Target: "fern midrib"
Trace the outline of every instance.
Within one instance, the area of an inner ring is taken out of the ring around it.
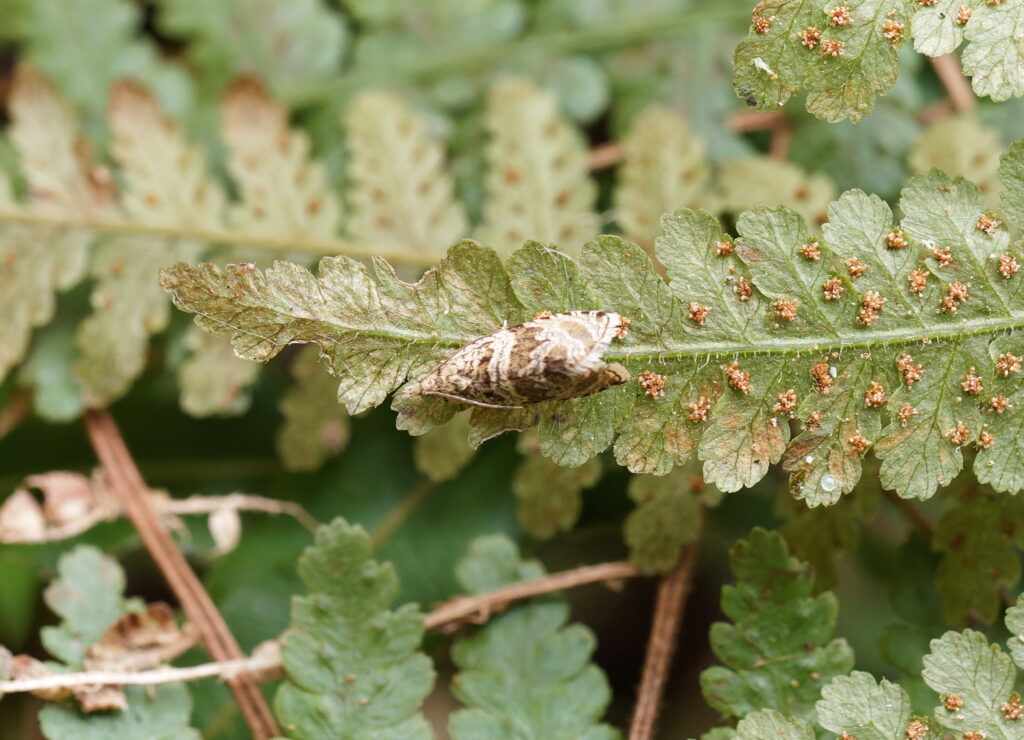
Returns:
[[[834,336],[786,337],[770,337],[763,346],[747,342],[721,342],[690,343],[680,349],[669,349],[647,345],[635,345],[622,352],[623,346],[614,346],[603,355],[605,360],[619,362],[649,358],[653,360],[668,361],[686,360],[712,355],[742,356],[746,355],[781,356],[811,352],[859,349],[870,350],[892,346],[921,343],[930,340],[940,340],[998,333],[1024,328],[1024,311],[1007,316],[988,317],[965,320],[961,323],[928,327],[924,330],[902,328],[867,331],[862,333],[841,335],[838,339]]]

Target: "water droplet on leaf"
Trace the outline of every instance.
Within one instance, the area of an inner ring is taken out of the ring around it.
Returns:
[[[829,492],[837,490],[839,486],[838,480],[833,475],[824,475],[820,481],[820,485],[823,490]]]

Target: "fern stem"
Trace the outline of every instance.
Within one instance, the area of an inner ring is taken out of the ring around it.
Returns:
[[[782,337],[773,338],[770,345],[751,346],[747,343],[726,341],[689,343],[684,347],[676,349],[647,345],[636,345],[616,348],[629,350],[625,352],[608,351],[603,356],[606,361],[627,362],[631,360],[662,362],[688,360],[706,356],[781,356],[805,353],[822,353],[860,350],[871,351],[886,347],[921,343],[926,344],[934,340],[957,339],[980,335],[992,335],[1024,328],[1024,314],[1015,313],[1009,316],[985,317],[964,320],[956,324],[929,328],[924,331],[918,328],[897,328],[885,330],[873,330],[836,336]]]
[[[210,230],[185,226],[164,226],[113,219],[73,219],[46,214],[17,211],[0,211],[0,223],[16,223],[60,229],[84,229],[116,235],[147,236],[168,239],[194,240],[214,244],[241,245],[275,251],[303,252],[318,256],[345,255],[356,258],[381,257],[393,263],[426,267],[434,265],[438,260],[438,256],[402,250],[391,250],[381,249],[376,245],[361,246],[348,241],[281,237]]]
[[[330,102],[347,96],[364,87],[393,86],[397,80],[421,81],[454,74],[479,73],[498,66],[510,64],[510,60],[542,54],[548,57],[566,54],[591,53],[640,44],[649,41],[676,37],[702,29],[706,24],[727,23],[745,17],[748,12],[730,8],[709,8],[698,13],[686,12],[657,13],[627,18],[617,18],[587,27],[547,33],[534,33],[500,43],[470,47],[458,46],[437,52],[417,55],[415,61],[379,69],[358,69],[347,75],[309,85],[292,88],[286,96],[290,104],[297,105]]]

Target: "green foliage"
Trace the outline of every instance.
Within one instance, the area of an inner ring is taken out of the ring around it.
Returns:
[[[578,132],[559,116],[556,98],[524,80],[514,79],[500,84],[491,93],[487,124],[491,139],[487,149],[488,169],[487,189],[489,193],[478,237],[502,254],[509,254],[527,239],[563,245],[570,251],[597,234],[599,225],[593,207],[596,188],[587,176],[585,145]]]
[[[155,687],[132,686],[125,689],[129,704],[128,710],[88,715],[84,715],[72,708],[51,704],[44,706],[39,715],[41,729],[47,740],[108,740],[113,737],[122,740],[200,740],[201,734],[189,726],[192,707],[188,690],[181,683]]]
[[[796,93],[806,92],[806,109],[825,121],[859,120],[871,112],[877,96],[890,91],[899,71],[897,51],[911,34],[917,51],[932,57],[951,53],[966,39],[962,57],[964,72],[971,77],[975,93],[999,101],[1024,94],[1024,57],[1016,40],[1024,20],[1024,12],[1017,3],[944,0],[913,5],[895,0],[863,0],[842,5],[809,3],[798,0],[768,0],[755,6],[748,37],[737,46],[734,58],[734,90],[752,106],[762,110],[775,110]]]
[[[1014,720],[1007,718],[1003,704],[1011,701],[1016,674],[1013,662],[997,645],[991,645],[982,633],[966,629],[962,633],[948,632],[940,638],[931,641],[931,651],[923,657],[924,664],[923,677],[930,688],[944,696],[956,696],[963,700],[962,707],[951,712],[944,703],[935,708],[934,717],[938,724],[951,733],[961,733],[966,728],[984,733],[985,737],[1012,738],[1021,736]]]
[[[771,708],[749,713],[737,725],[735,737],[745,740],[811,740],[814,736],[814,732],[802,719],[786,717]]]
[[[853,664],[853,653],[843,639],[830,639],[835,625],[838,606],[834,593],[827,592],[812,596],[814,581],[810,568],[791,557],[781,536],[756,528],[748,540],[739,542],[729,553],[736,585],[722,587],[722,611],[733,623],[718,622],[712,626],[710,634],[711,647],[723,665],[705,669],[701,675],[702,692],[709,704],[724,715],[738,717],[768,707],[807,721],[815,721],[814,704],[823,685],[836,675],[849,671]]]
[[[568,531],[575,525],[582,509],[582,490],[597,484],[602,472],[600,462],[593,458],[576,467],[561,466],[542,456],[534,434],[523,434],[518,445],[526,457],[517,469],[513,481],[513,490],[518,501],[517,516],[524,528],[534,536],[543,539],[550,538],[560,531]]]
[[[606,307],[632,319],[630,335],[605,354],[637,374],[651,368],[668,379],[663,394],[653,399],[632,383],[586,398],[507,410],[473,409],[469,417],[475,441],[537,424],[540,450],[560,465],[579,465],[614,443],[617,460],[635,472],[665,473],[697,450],[707,480],[727,492],[756,483],[779,459],[790,473],[793,494],[813,506],[832,503],[853,488],[861,474],[863,449],[873,444],[881,461],[881,483],[904,497],[927,498],[961,472],[964,445],[977,441],[983,450],[974,463],[979,476],[1006,491],[1019,491],[1024,460],[1013,454],[1016,413],[991,413],[987,392],[1016,393],[1017,373],[997,370],[1000,355],[1024,355],[1015,334],[994,338],[1020,324],[1016,302],[1022,280],[991,257],[1019,258],[1001,225],[986,226],[981,194],[972,184],[935,173],[913,179],[901,194],[902,223],[896,224],[887,203],[853,190],[829,206],[823,240],[814,240],[800,216],[785,208],[759,209],[739,217],[735,253],[722,256],[719,244],[731,240],[709,214],[683,210],[666,218],[654,248],[672,283],[655,276],[645,253],[627,242],[606,236],[586,245],[578,261],[530,244],[501,264],[492,252],[467,241],[456,246],[438,268],[413,285],[399,282],[382,261],[372,272],[349,258],[325,258],[319,280],[300,267],[281,263],[263,273],[249,267],[177,266],[164,271],[163,283],[179,307],[196,313],[199,326],[230,336],[241,356],[266,361],[290,342],[318,342],[335,372],[344,367],[339,395],[352,414],[376,404],[395,388],[399,427],[418,434],[451,417],[454,405],[417,395],[411,382],[472,339],[529,317],[532,311]],[[790,442],[784,415],[817,419]],[[701,398],[712,407],[706,424],[690,417]],[[683,317],[696,305],[711,308],[704,322]],[[930,273],[917,294],[911,281],[913,270]],[[800,402],[796,410],[782,404],[788,394]],[[750,286],[744,296],[736,292],[740,277]],[[1013,187],[1012,158],[1004,169]],[[434,309],[443,291],[445,311]],[[951,259],[933,256],[948,248]],[[981,386],[965,386],[973,376]]]
[[[908,694],[898,685],[884,679],[878,683],[870,674],[856,670],[848,676],[837,676],[822,688],[822,699],[815,705],[821,726],[837,734],[844,733],[868,740],[885,740],[902,737],[910,719],[911,709]]]
[[[283,463],[290,471],[315,471],[329,458],[344,449],[350,436],[350,424],[348,416],[336,402],[336,385],[330,375],[319,365],[318,350],[315,346],[308,346],[296,358],[291,371],[297,382],[283,395],[280,408],[286,420],[278,431],[277,446]]]
[[[946,620],[949,624],[963,624],[973,615],[991,623],[1001,611],[1001,595],[1004,589],[1014,589],[1021,577],[1018,548],[1024,545],[1024,503],[1015,497],[987,495],[967,490],[954,508],[950,509],[939,522],[935,536],[935,545],[943,554],[936,576],[936,587],[942,599]]]
[[[49,608],[63,619],[59,625],[44,627],[41,632],[42,642],[49,652],[64,663],[81,667],[88,647],[98,642],[106,630],[115,624],[125,612],[137,610],[140,606],[137,600],[123,598],[125,582],[124,574],[118,562],[95,547],[81,545],[62,556],[58,564],[58,578],[45,590],[44,597]]]
[[[362,528],[339,519],[318,529],[315,542],[299,559],[298,570],[310,593],[293,599],[293,624],[283,639],[282,657],[287,677],[275,696],[275,712],[289,738],[430,738],[430,729],[417,709],[432,687],[435,675],[429,658],[418,650],[424,631],[419,611],[411,604],[396,610],[389,609],[397,594],[398,582],[392,566],[370,560],[370,539]]]
[[[903,42],[902,34],[887,39],[883,24],[890,21],[904,28],[910,23],[909,5],[898,0],[866,0],[842,6],[848,10],[844,16],[831,19],[828,13],[832,6],[793,0],[769,0],[756,6],[749,37],[738,45],[734,57],[734,89],[753,106],[762,110],[775,110],[797,92],[807,91],[806,106],[809,112],[830,122],[847,119],[858,121],[872,111],[877,96],[888,91],[895,81],[898,73],[897,51]],[[817,39],[811,34],[806,41],[799,33],[809,28],[817,30]]]
[[[612,696],[604,673],[589,660],[596,644],[592,633],[581,625],[566,625],[570,613],[567,604],[559,598],[546,598],[516,606],[496,617],[474,635],[457,641],[451,656],[460,670],[453,682],[453,693],[470,708],[458,710],[450,718],[450,733],[455,740],[502,738],[610,740],[619,737],[618,731],[598,722]],[[477,539],[457,568],[458,579],[470,593],[482,593],[522,579],[539,577],[545,573],[536,561],[520,561],[516,545],[504,536],[492,536]]]
[[[681,548],[695,538],[700,530],[701,510],[703,505],[714,505],[720,497],[714,489],[705,489],[704,484],[695,471],[678,467],[664,477],[634,476],[629,482],[628,493],[637,506],[626,519],[624,526],[624,538],[630,549],[630,559],[644,572],[669,572],[678,562]]]
[[[191,82],[184,71],[162,59],[155,44],[136,35],[141,13],[136,4],[124,0],[13,0],[17,21],[12,27],[14,39],[24,41],[26,54],[38,70],[57,82],[64,96],[86,113],[90,127],[95,128],[103,118],[111,88],[119,78],[131,77],[153,90],[167,109],[179,114],[187,110],[191,101]],[[9,9],[5,8],[5,23],[9,22]]]
[[[290,80],[300,79],[313,80],[326,78],[336,73],[341,61],[348,32],[341,17],[330,11],[323,0],[298,0],[284,4],[263,2],[259,0],[231,0],[212,6],[193,0],[158,0],[157,20],[162,30],[171,35],[188,39],[191,61],[211,75],[205,82],[215,92],[228,81],[231,70],[247,70],[260,74],[279,95],[288,94]]]
[[[468,441],[469,429],[468,414],[457,414],[446,423],[430,430],[425,434],[416,438],[414,444],[414,456],[417,468],[433,482],[442,482],[456,477],[472,458],[475,451]]]

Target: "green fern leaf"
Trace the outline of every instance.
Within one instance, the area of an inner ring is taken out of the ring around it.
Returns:
[[[755,529],[748,540],[738,543],[729,554],[737,584],[722,588],[722,610],[734,623],[715,622],[710,631],[711,648],[725,665],[708,668],[701,673],[701,689],[709,705],[728,716],[742,717],[764,707],[781,709],[794,717],[814,721],[814,705],[824,684],[836,675],[848,672],[853,664],[853,652],[842,639],[829,639],[834,629],[838,607],[834,594],[827,592],[812,597],[814,577],[806,565],[790,557],[783,539],[777,534]]]
[[[625,365],[638,380],[589,397],[503,409],[474,408],[469,415],[474,444],[505,431],[537,426],[540,451],[560,465],[578,466],[613,444],[617,460],[635,472],[663,474],[698,453],[708,482],[727,492],[755,484],[780,459],[791,474],[792,492],[812,506],[833,503],[860,479],[863,455],[873,446],[878,454],[882,484],[905,497],[927,498],[962,471],[965,445],[977,444],[976,472],[1001,490],[1016,491],[1024,481],[1011,399],[1018,390],[1024,343],[1013,331],[1022,324],[1020,255],[1002,224],[984,209],[981,191],[966,181],[935,173],[911,180],[900,198],[901,224],[883,200],[851,190],[829,206],[822,237],[814,237],[798,214],[788,208],[760,209],[741,215],[735,240],[709,214],[682,210],[665,218],[654,249],[671,282],[656,275],[644,250],[615,237],[601,237],[585,246],[578,260],[532,242],[500,264],[493,252],[466,241],[454,247],[439,267],[414,284],[401,283],[382,261],[371,272],[348,258],[324,259],[319,280],[299,267],[279,263],[264,274],[250,267],[174,266],[162,279],[180,307],[196,313],[199,326],[230,336],[241,356],[265,361],[290,342],[317,342],[341,381],[340,396],[352,414],[380,402],[394,389],[400,427],[418,435],[451,418],[458,406],[417,392],[416,380],[468,342],[544,310],[613,309],[632,320],[629,335],[611,345],[604,358]],[[1013,157],[1003,166],[1011,186],[1005,201],[1013,206]],[[806,423],[791,442],[789,417]]]
[[[830,122],[848,119],[856,122],[870,113],[877,97],[890,89],[898,75],[897,49],[903,44],[904,32],[910,22],[911,6],[900,0],[862,0],[831,6],[800,0],[768,0],[755,7],[750,34],[737,47],[734,56],[734,87],[738,95],[748,99],[748,103],[761,110],[776,110],[797,92],[807,91],[806,107],[809,112]]]
[[[84,156],[87,149],[78,132],[78,122],[70,106],[59,97],[48,82],[27,68],[20,68],[10,95],[11,124],[8,134],[20,157],[21,169],[34,196],[24,207],[15,204],[6,178],[0,178],[0,208],[16,214],[20,211],[76,221],[108,215],[110,207],[110,191],[91,177],[92,163]],[[59,230],[42,226],[13,224],[4,227],[0,258],[0,313],[6,317],[0,329],[0,377],[4,376],[24,355],[32,328],[50,322],[55,309],[55,293],[75,285],[83,276],[93,235],[81,229]]]
[[[728,213],[738,215],[747,210],[764,205],[775,205],[788,207],[796,211],[810,224],[817,224],[824,220],[825,212],[830,200],[835,197],[835,186],[829,178],[821,174],[809,174],[796,165],[766,157],[746,157],[725,161],[715,172],[715,186],[708,199],[707,209],[716,213]]]
[[[735,736],[738,740],[812,740],[815,736],[813,729],[805,722],[799,718],[787,717],[772,709],[763,709],[748,714],[738,723]]]
[[[976,116],[969,114],[956,114],[940,118],[932,124],[915,140],[907,159],[911,173],[923,175],[935,168],[955,177],[964,177],[977,185],[982,193],[986,207],[996,207],[1002,186],[998,174],[999,154],[1003,146],[998,132],[982,124]],[[949,147],[951,141],[961,142],[959,146]]]
[[[96,282],[92,297],[94,312],[81,323],[76,339],[80,355],[76,368],[88,406],[103,407],[124,394],[144,368],[149,336],[164,329],[170,317],[170,306],[155,277],[160,267],[178,260],[195,260],[203,245],[192,240],[139,236],[116,236],[98,245],[91,269]],[[148,91],[133,83],[121,83],[111,91],[110,123],[114,138],[112,151],[124,177],[123,207],[130,221],[171,228],[186,221],[200,229],[217,230],[222,219],[225,197],[219,185],[209,178],[203,152],[186,142],[180,127],[163,115],[157,102]]]
[[[1016,671],[1010,658],[996,645],[989,644],[984,635],[971,629],[960,633],[949,631],[940,638],[931,641],[931,651],[923,657],[924,664],[923,677],[927,685],[944,697],[955,696],[962,700],[962,706],[954,710],[948,709],[945,701],[934,709],[934,717],[938,724],[952,734],[959,735],[967,731],[984,733],[985,737],[1009,740],[1023,736],[1018,721],[1008,719],[1001,705],[1012,700]]]
[[[542,456],[536,435],[527,433],[520,437],[518,446],[526,458],[518,465],[511,484],[517,500],[517,516],[519,521],[528,532],[540,539],[550,538],[558,532],[571,530],[578,520],[582,507],[582,490],[594,486],[600,478],[602,472],[600,462],[595,459],[588,460],[580,466],[572,467],[561,466]]]
[[[505,256],[528,239],[558,244],[571,251],[598,233],[599,223],[593,208],[597,188],[588,175],[585,144],[578,132],[559,115],[555,98],[522,79],[510,79],[496,86],[489,97],[487,125],[491,138],[487,148],[488,171],[487,180],[488,197],[478,238]]]
[[[1021,579],[1021,571],[1018,548],[1024,541],[1020,532],[1024,532],[1024,502],[1015,497],[989,496],[979,492],[965,491],[957,505],[940,518],[934,537],[934,547],[943,554],[936,575],[936,588],[942,599],[946,621],[951,624],[963,624],[970,617],[979,617],[988,623],[994,621],[1001,610],[1001,593],[1003,589],[1014,589]]]
[[[625,540],[630,549],[630,559],[641,571],[666,573],[678,564],[681,548],[696,537],[700,527],[700,510],[703,503],[716,497],[713,488],[708,491],[695,471],[683,467],[675,469],[666,476],[635,476],[629,481],[628,494],[638,507],[625,519],[624,532]]]
[[[299,558],[298,571],[311,593],[293,599],[292,608],[293,624],[282,641],[282,659],[287,677],[275,696],[275,711],[288,737],[300,740],[329,737],[344,740],[369,737],[392,738],[429,738],[433,735],[418,708],[433,686],[434,674],[429,658],[418,650],[424,631],[421,615],[412,604],[393,611],[389,608],[397,594],[398,582],[392,566],[371,561],[370,539],[363,529],[339,519],[318,529],[315,543]]]
[[[1011,636],[1007,643],[1009,653],[1018,667],[1024,667],[1024,595],[1017,597],[1016,604],[1006,610],[1005,619],[1005,625]]]
[[[819,721],[822,727],[838,734],[855,735],[863,740],[891,740],[904,737],[910,719],[911,709],[909,697],[900,685],[884,680],[877,682],[870,674],[855,670],[848,676],[837,676],[822,688],[822,698],[816,705]]]
[[[135,599],[124,599],[125,577],[120,565],[95,547],[81,545],[61,557],[58,563],[58,577],[47,589],[44,595],[47,605],[63,619],[59,625],[43,627],[41,637],[43,644],[52,655],[67,664],[81,667],[88,647],[98,642],[106,630],[115,624],[125,612],[137,610],[141,605]]]
[[[1005,188],[1001,195],[1001,208],[1006,215],[1014,224],[1024,224],[1024,141],[1019,141],[1012,144],[1007,152],[1000,157],[999,171],[999,177]]]
[[[619,737],[617,730],[597,722],[612,698],[604,673],[589,660],[596,644],[592,633],[581,625],[566,625],[569,615],[568,605],[560,598],[547,598],[519,605],[494,618],[473,636],[456,641],[451,654],[460,671],[453,682],[454,695],[470,707],[451,714],[449,729],[454,740],[513,738],[555,740],[582,738],[589,740],[608,740]],[[468,556],[457,566],[457,578],[470,593],[482,593],[519,580],[543,576],[544,570],[536,561],[520,561],[517,546],[506,537],[500,535],[478,538],[471,546]]]
[[[319,363],[319,349],[312,345],[302,350],[291,369],[296,383],[286,391],[280,405],[285,421],[277,433],[277,446],[284,468],[293,471],[312,471],[321,467],[326,460],[340,452],[347,445],[350,434],[349,417],[336,401],[337,384]]]
[[[184,335],[182,343],[188,355],[177,368],[177,377],[180,389],[179,403],[181,407],[187,414],[197,417],[240,414],[248,409],[250,401],[249,388],[256,379],[261,368],[259,364],[239,358],[228,341],[223,337],[209,334],[192,325]]]
[[[977,2],[964,30],[964,36],[968,43],[962,53],[963,70],[971,79],[972,87],[977,95],[991,97],[993,101],[1004,101],[1010,98],[1024,96],[1024,50],[1021,46],[1020,37],[1024,30],[1024,7],[1019,3]]]
[[[695,207],[704,190],[709,173],[703,142],[692,134],[687,121],[669,109],[655,107],[644,110],[636,116],[622,140],[623,162],[618,172],[615,194],[616,218],[628,238],[640,244],[650,244],[660,233],[660,219],[663,214],[684,206]]]
[[[131,77],[152,89],[166,108],[181,116],[189,106],[192,91],[188,76],[179,68],[162,59],[155,45],[144,40],[137,32],[142,22],[140,10],[136,4],[122,0],[32,0],[21,4],[17,35],[23,41],[26,56],[36,68],[56,83],[65,97],[83,111],[91,128],[100,123],[104,117],[111,88],[120,78]]]
[[[475,449],[469,440],[470,430],[468,413],[458,413],[445,424],[432,428],[424,434],[415,438],[413,452],[417,469],[435,483],[449,480],[457,476],[473,458]]]
[[[328,9],[322,0],[296,0],[285,5],[268,5],[259,0],[230,0],[211,6],[198,0],[159,0],[156,20],[160,28],[171,36],[183,37],[189,40],[188,50],[194,64],[204,71],[205,82],[214,92],[219,92],[237,70],[251,70],[267,81],[277,95],[287,96],[295,80],[321,80],[337,74],[348,38],[348,31],[340,15]]]
[[[39,713],[40,727],[47,740],[109,740],[114,737],[123,740],[200,740],[200,733],[189,726],[192,709],[191,699],[185,684],[170,684],[156,687],[133,686],[125,688],[129,709],[121,711],[85,715],[72,708],[48,703]]]
[[[345,114],[349,159],[347,171],[348,198],[352,214],[346,228],[353,240],[383,251],[409,249],[420,253],[440,256],[446,247],[467,235],[468,223],[463,207],[454,197],[454,184],[446,169],[442,144],[428,134],[425,121],[412,113],[400,98],[384,93],[368,92],[360,95],[351,103]]]

